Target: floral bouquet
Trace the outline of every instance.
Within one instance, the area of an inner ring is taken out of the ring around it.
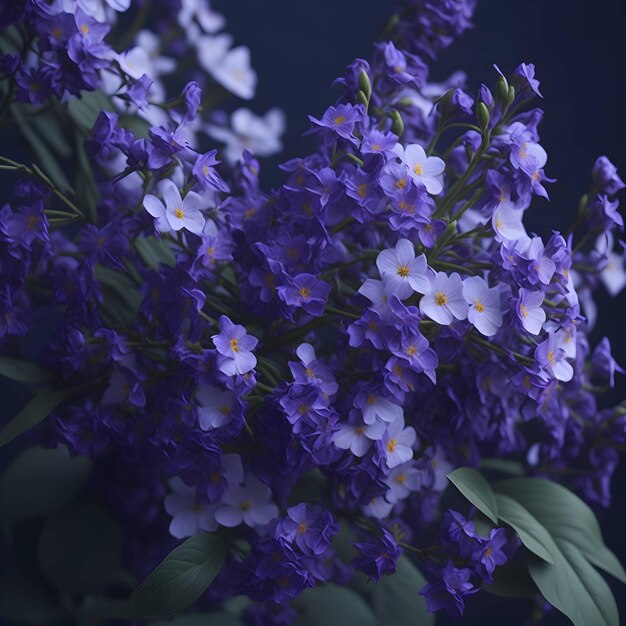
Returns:
[[[533,65],[523,63],[509,73],[494,67],[492,83],[468,94],[462,72],[442,84],[429,83],[429,65],[470,24],[474,0],[406,0],[381,33],[369,59],[356,59],[336,81],[342,96],[322,114],[309,117],[316,151],[281,164],[283,185],[270,191],[261,184],[259,159],[279,151],[286,118],[278,108],[260,118],[244,107],[225,113],[224,97],[253,98],[257,81],[246,46],[234,46],[222,16],[197,0],[13,0],[0,6],[0,167],[6,204],[0,209],[0,372],[20,409],[0,421],[0,442],[7,452],[0,479],[4,564],[0,574],[0,617],[11,624],[148,623],[177,626],[284,625],[403,626],[435,624],[438,611],[460,616],[476,594],[516,598],[516,611],[538,624],[547,611],[559,610],[577,626],[618,626],[617,604],[604,574],[625,583],[626,573],[603,539],[593,511],[610,505],[609,481],[626,438],[626,403],[613,406],[602,397],[622,371],[612,357],[608,338],[591,347],[587,337],[597,318],[593,293],[601,286],[614,295],[626,284],[617,193],[624,185],[608,158],[598,157],[570,228],[543,238],[525,230],[525,211],[548,206],[547,154],[538,139],[540,85]]]

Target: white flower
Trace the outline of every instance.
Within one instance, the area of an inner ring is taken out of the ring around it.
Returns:
[[[614,297],[619,294],[626,285],[626,270],[623,256],[611,251],[607,253],[607,262],[605,266],[600,272],[600,277],[609,294]]]
[[[156,197],[150,194],[145,196],[143,204],[145,209],[156,219],[155,224],[157,229],[161,232],[167,232],[171,230],[178,231],[184,228],[197,235],[201,235],[206,221],[200,210],[205,206],[199,195],[194,192],[190,192],[182,199],[178,187],[170,180],[166,180],[161,187],[163,197],[165,201],[165,205]]]
[[[375,422],[371,424],[359,423],[344,423],[339,430],[333,434],[332,441],[339,449],[350,450],[356,457],[362,457],[372,445],[372,441],[378,440],[383,437],[385,430],[385,425],[379,422]]]
[[[529,238],[522,222],[524,211],[516,208],[512,205],[505,202],[501,202],[493,213],[492,220],[492,226],[496,234],[496,240],[502,242],[529,242]]]
[[[378,255],[376,263],[384,283],[389,288],[389,292],[404,300],[415,291],[419,293],[425,293],[430,287],[426,259],[423,254],[415,258],[415,247],[408,239],[400,239],[394,249],[385,249]]]
[[[405,427],[404,419],[400,418],[387,425],[387,430],[382,439],[381,444],[384,451],[387,466],[391,469],[413,458],[413,452],[412,447],[415,443],[417,438],[415,430],[411,427]]]
[[[202,385],[196,393],[196,398],[200,405],[198,412],[198,421],[201,428],[206,431],[214,428],[218,428],[230,422],[233,417],[233,409],[236,397],[233,391],[228,390],[224,391],[218,388],[207,385]]]
[[[435,195],[439,194],[443,189],[443,173],[445,169],[445,162],[438,157],[428,157],[425,152],[422,146],[418,144],[413,144],[405,147],[401,159],[408,169],[410,175],[418,185],[423,185],[428,193]]]
[[[222,505],[215,511],[215,518],[220,525],[228,527],[239,526],[242,522],[251,527],[264,525],[278,515],[278,509],[276,505],[270,502],[271,498],[271,492],[268,486],[252,475],[248,475],[245,486],[233,485],[228,487],[222,498]]]
[[[472,276],[463,281],[463,293],[466,303],[470,305],[467,315],[468,320],[473,324],[480,333],[486,336],[494,336],[502,324],[502,315],[500,305],[500,297],[498,288],[489,288],[486,282],[480,276]]]
[[[270,109],[263,117],[257,116],[248,109],[240,108],[233,112],[231,119],[231,129],[215,125],[207,125],[205,130],[210,137],[226,144],[224,155],[227,161],[233,164],[239,160],[246,149],[256,156],[264,157],[280,152],[282,145],[280,138],[285,131],[286,125],[286,120],[284,112],[277,108]]]
[[[538,335],[546,319],[546,314],[541,305],[544,299],[544,294],[540,291],[530,291],[524,288],[520,288],[519,293],[519,298],[516,307],[517,314],[525,330],[534,335]]]
[[[224,27],[225,23],[224,17],[220,14],[211,10],[206,0],[182,0],[180,9],[177,15],[177,20],[179,24],[189,35],[189,31],[192,31],[192,36],[189,40],[193,40],[193,36],[199,31],[195,21],[199,24],[202,30],[206,33],[214,33]]]
[[[210,532],[216,530],[218,526],[214,515],[218,505],[197,502],[195,488],[189,487],[178,476],[171,479],[168,484],[173,491],[165,497],[164,504],[165,509],[172,518],[169,527],[170,534],[178,539],[194,535],[200,530]]]
[[[467,318],[468,306],[463,295],[463,287],[461,279],[457,273],[452,273],[449,277],[443,272],[438,272],[432,282],[429,290],[422,298],[420,302],[420,311],[425,315],[440,324],[445,325],[451,324],[455,319],[462,320]]]
[[[248,48],[244,46],[240,46],[232,49],[227,53],[213,73],[216,80],[234,94],[244,99],[252,99],[255,94],[257,79],[256,73],[252,68],[250,64],[250,52]]]

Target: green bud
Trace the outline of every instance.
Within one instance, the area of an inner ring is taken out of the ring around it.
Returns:
[[[499,97],[502,101],[507,101],[509,86],[507,80],[502,76],[500,76],[497,81],[496,87],[497,93]]]
[[[365,70],[361,70],[358,80],[360,90],[363,92],[368,102],[371,97],[372,92],[370,80],[368,75]]]
[[[403,120],[400,114],[397,110],[393,109],[389,115],[392,120],[391,132],[395,134],[399,137],[401,137],[404,131],[404,125]]]
[[[507,107],[511,105],[515,98],[516,93],[515,90],[514,86],[510,85],[508,89],[508,92],[506,100],[506,105]]]
[[[369,104],[369,101],[366,95],[363,91],[359,90],[357,95],[357,99],[358,103],[362,104],[367,108]]]
[[[588,195],[586,194],[580,198],[578,205],[578,214],[582,216],[583,215],[585,214],[587,208],[588,202]]]
[[[480,127],[483,132],[488,128],[490,119],[490,114],[488,109],[485,103],[481,101],[477,106],[477,116],[478,122]]]
[[[397,105],[404,108],[408,108],[413,106],[414,102],[412,98],[410,97],[404,97],[398,101]]]

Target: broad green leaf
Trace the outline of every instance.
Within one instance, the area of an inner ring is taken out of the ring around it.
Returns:
[[[495,524],[497,524],[498,516],[497,502],[494,494],[490,486],[482,475],[474,469],[466,467],[462,467],[455,470],[446,476],[467,499]]]
[[[529,560],[529,573],[544,597],[556,608],[565,614],[577,626],[619,626],[619,618],[616,603],[608,584],[580,553],[577,547],[565,540],[560,540],[554,565],[536,558]]]
[[[516,461],[494,458],[487,458],[480,461],[480,470],[493,470],[515,476],[522,476],[524,473],[524,468],[522,464]]]
[[[136,318],[138,314],[142,297],[135,283],[126,275],[102,266],[96,265],[94,269],[96,277],[102,286],[105,294],[105,300],[102,306],[105,311],[115,319],[119,320],[124,324],[131,324]]]
[[[171,249],[169,242],[165,240],[159,240],[154,237],[140,237],[135,240],[134,244],[138,252],[148,267],[157,271],[160,264],[166,265],[173,268],[176,264],[176,259]]]
[[[7,522],[12,522],[42,515],[52,511],[72,500],[89,478],[92,465],[91,460],[85,457],[70,457],[66,448],[47,449],[39,447],[31,447],[24,450],[13,460],[0,477],[0,519]]]
[[[223,540],[217,535],[204,533],[193,536],[172,551],[142,583],[135,590],[128,600],[129,616],[134,618],[155,619],[171,617],[182,612],[200,597],[218,574],[224,561],[226,550]]]
[[[308,589],[294,602],[294,606],[301,611],[294,623],[294,626],[377,626],[378,622],[372,611],[363,598],[352,590],[334,585],[324,585],[312,589]]]
[[[45,389],[41,391],[10,421],[0,430],[0,447],[11,441],[15,438],[38,424],[42,421],[59,405],[66,399],[76,393],[80,388],[76,387],[61,390]]]
[[[494,485],[494,491],[509,496],[518,502],[538,519],[555,540],[563,539],[576,546],[589,562],[614,576],[619,580],[626,583],[626,573],[616,557],[604,543],[598,522],[592,510],[577,496],[563,486],[548,480],[532,478],[507,479]]]
[[[517,598],[526,598],[540,595],[540,591],[530,576],[525,558],[527,553],[520,551],[514,556],[512,560],[503,565],[496,568],[493,574],[493,582],[489,584],[483,584],[483,589],[492,594],[500,597]]]
[[[379,583],[372,589],[372,603],[378,626],[432,626],[435,622],[435,615],[428,612],[425,598],[418,594],[426,583],[423,576],[406,556],[402,556],[397,563],[396,574],[382,577]]]
[[[557,548],[552,537],[543,525],[519,503],[511,498],[502,494],[496,494],[499,519],[505,522],[515,530],[524,546],[534,554],[553,565]]]
[[[38,551],[41,571],[53,586],[67,593],[85,593],[101,591],[113,585],[120,580],[122,571],[122,534],[120,528],[105,509],[97,504],[80,504],[67,509],[63,509],[48,519],[40,535]]]
[[[478,535],[484,538],[488,538],[492,530],[496,528],[496,525],[479,511],[477,511],[474,517],[473,521],[475,526],[475,530]]]
[[[0,375],[19,382],[32,383],[49,383],[52,379],[52,375],[46,370],[30,362],[15,358],[7,357],[0,357]]]

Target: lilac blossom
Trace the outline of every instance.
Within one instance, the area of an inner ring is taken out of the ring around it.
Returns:
[[[413,244],[406,239],[399,239],[394,249],[383,250],[378,256],[376,263],[384,283],[389,288],[390,292],[396,295],[401,299],[406,299],[414,290],[421,294],[428,290],[430,283],[427,272],[426,257],[422,255],[416,257]]]
[[[455,319],[460,320],[466,319],[468,312],[468,306],[463,294],[463,284],[459,274],[453,273],[449,276],[443,272],[438,272],[433,279],[428,290],[420,301],[420,311],[425,315],[440,324],[447,325],[451,324]]]
[[[469,307],[467,314],[468,321],[473,324],[480,333],[486,336],[491,336],[495,335],[502,324],[502,316],[500,302],[500,293],[497,287],[489,288],[486,282],[479,276],[466,278],[463,282],[463,296]]]
[[[162,185],[162,193],[165,204],[153,195],[149,194],[144,197],[143,203],[144,207],[155,219],[155,227],[161,232],[167,232],[171,230],[178,231],[184,228],[197,235],[201,234],[205,224],[205,219],[200,211],[205,208],[201,197],[194,192],[188,192],[183,200],[178,187],[172,182],[168,180]]]
[[[222,357],[219,367],[222,372],[228,376],[240,375],[248,373],[256,366],[257,360],[252,352],[255,348],[258,342],[256,338],[247,334],[246,330],[242,325],[234,324],[227,316],[221,316],[219,321],[220,323],[220,333],[212,336],[213,341],[215,346]]]

